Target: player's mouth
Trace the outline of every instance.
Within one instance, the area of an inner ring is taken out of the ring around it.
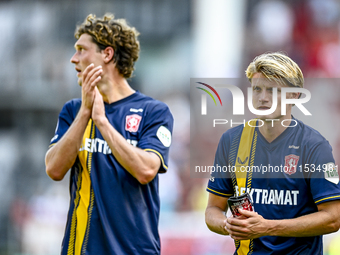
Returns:
[[[81,69],[80,69],[76,67],[75,69],[77,72],[77,73],[78,78],[81,74]]]
[[[258,110],[266,110],[270,109],[270,107],[264,106],[260,106],[259,108],[258,106]]]

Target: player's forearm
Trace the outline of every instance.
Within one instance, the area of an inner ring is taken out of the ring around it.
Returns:
[[[224,235],[229,235],[228,231],[225,228],[225,222],[227,219],[224,212],[219,208],[214,206],[210,206],[209,208],[208,206],[205,212],[205,219],[207,227],[212,231],[219,234]]]
[[[301,237],[316,236],[320,235],[327,234],[338,231],[339,227],[339,223],[337,221],[338,216],[330,214],[329,212],[323,211],[317,212],[292,219],[280,220],[270,220],[270,226],[268,235],[274,236],[293,237]]]
[[[155,154],[147,152],[139,148],[135,147],[128,143],[124,137],[116,130],[112,126],[106,118],[102,118],[101,120],[95,120],[95,123],[103,137],[110,147],[113,154],[119,163],[133,176],[142,184],[146,184],[152,180],[158,172],[161,163],[159,158]]]
[[[60,140],[52,147],[47,151],[45,158],[46,172],[50,178],[57,181],[62,180],[66,173],[71,168],[75,161],[82,141],[84,132],[89,120],[89,114],[80,110],[77,116],[72,124],[68,130]]]

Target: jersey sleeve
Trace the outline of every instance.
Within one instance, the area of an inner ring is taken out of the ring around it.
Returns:
[[[309,165],[304,167],[305,171],[308,171],[311,192],[316,205],[321,203],[340,199],[340,186],[339,179],[338,168],[335,163],[332,153],[332,149],[328,141],[324,140],[323,142],[315,146],[311,151],[308,161]]]
[[[57,125],[55,131],[54,137],[51,139],[49,147],[51,147],[59,141],[66,132],[72,123],[80,107],[80,103],[74,100],[73,100],[66,102],[59,114]]]
[[[148,110],[146,114],[145,120],[138,144],[138,147],[146,151],[154,153],[160,158],[161,162],[161,166],[159,170],[160,174],[166,172],[168,168],[169,148],[171,144],[172,140],[173,122],[174,122],[173,117],[167,105],[161,102],[157,101]]]
[[[228,197],[232,196],[234,192],[232,184],[231,173],[228,160],[229,152],[228,147],[229,149],[230,139],[228,133],[224,133],[221,138],[218,145],[215,156],[214,163],[212,168],[211,176],[208,183],[207,191],[216,195],[224,197]]]

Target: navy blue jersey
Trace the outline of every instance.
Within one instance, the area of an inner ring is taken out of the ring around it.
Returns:
[[[140,184],[131,174],[122,167],[113,155],[110,148],[90,118],[84,134],[82,145],[79,151],[77,159],[71,171],[70,182],[70,205],[61,254],[94,254],[98,255],[117,254],[160,254],[160,241],[158,231],[159,210],[160,206],[158,191],[158,175],[149,183],[145,185]],[[161,102],[137,92],[121,100],[110,104],[105,104],[105,112],[110,123],[132,146],[136,146],[146,151],[152,152],[159,156],[161,163],[160,172],[166,172],[173,125],[173,118],[167,106]],[[51,142],[50,147],[58,142],[68,129],[75,118],[81,105],[81,99],[75,99],[66,103],[60,113],[55,135]]]
[[[315,130],[299,121],[294,119],[289,127],[278,137],[269,144],[256,127],[253,132],[251,138],[247,137],[249,143],[240,145],[242,134],[245,129],[243,125],[230,129],[222,135],[216,153],[214,165],[215,169],[208,184],[207,191],[220,196],[228,197],[234,195],[240,195],[248,191],[253,201],[255,210],[266,219],[289,219],[316,212],[318,204],[333,200],[340,199],[340,189],[339,178],[332,154],[332,149],[327,140]],[[235,241],[236,249],[235,254],[282,254],[322,254],[322,236],[297,238],[264,236],[254,240],[240,241]],[[235,166],[244,171],[243,180],[235,182]],[[248,153],[241,155],[240,151],[246,151],[248,147]]]

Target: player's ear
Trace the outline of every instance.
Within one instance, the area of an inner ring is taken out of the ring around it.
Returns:
[[[114,54],[114,49],[110,46],[107,47],[102,51],[104,60],[105,63],[109,63],[113,58]]]

